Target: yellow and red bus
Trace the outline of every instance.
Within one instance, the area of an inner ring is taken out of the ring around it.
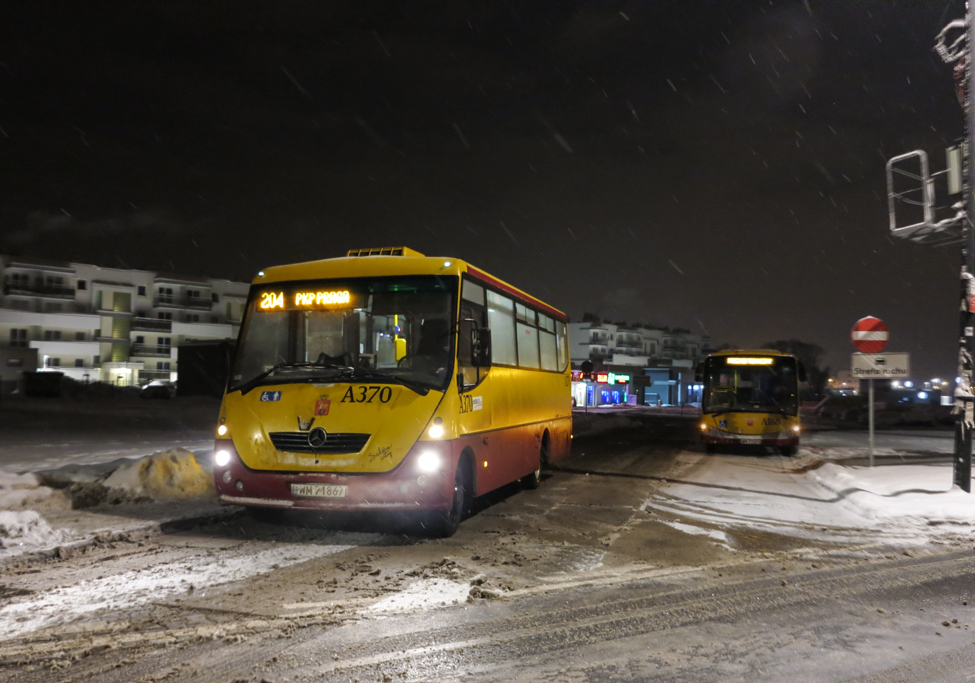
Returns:
[[[567,318],[562,312],[459,259],[426,256],[405,247],[353,250],[344,257],[267,268],[253,280],[220,413],[214,452],[214,477],[220,502],[255,509],[375,510],[416,512],[426,533],[452,535],[476,497],[518,480],[531,489],[539,485],[542,467],[569,456],[571,433],[571,405]]]
[[[721,446],[758,446],[775,448],[790,456],[797,451],[800,437],[799,382],[805,381],[805,371],[802,363],[792,355],[770,350],[730,350],[710,354],[698,365],[695,381],[703,383],[702,402],[701,438],[708,452],[716,452]]]

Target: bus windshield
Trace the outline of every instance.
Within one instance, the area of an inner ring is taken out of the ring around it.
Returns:
[[[246,393],[257,386],[272,384],[346,381],[401,384],[419,393],[445,389],[452,373],[457,278],[436,276],[387,276],[381,277],[275,283],[253,286],[239,338],[228,390]]]
[[[707,362],[704,380],[704,390],[702,404],[702,413],[733,412],[763,412],[796,415],[798,411],[798,382],[795,359],[790,357],[739,358],[732,357],[710,357]]]

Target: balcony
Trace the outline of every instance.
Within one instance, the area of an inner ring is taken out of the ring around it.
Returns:
[[[128,337],[116,336],[112,336],[100,334],[96,337],[96,341],[100,342],[104,342],[116,344],[127,344],[131,343],[131,339]]]
[[[130,356],[149,357],[163,357],[170,358],[172,346],[168,345],[158,345],[140,344],[136,343],[131,346],[130,352]]]
[[[179,296],[162,295],[154,298],[153,303],[154,307],[159,308],[193,309],[194,310],[211,310],[213,303],[211,298]]]
[[[24,295],[63,299],[75,299],[75,290],[73,287],[64,285],[35,285],[18,282],[16,283],[7,283],[4,288],[6,294],[11,295]]]
[[[142,317],[134,317],[131,322],[131,330],[162,332],[171,333],[172,329],[172,321],[168,320]]]

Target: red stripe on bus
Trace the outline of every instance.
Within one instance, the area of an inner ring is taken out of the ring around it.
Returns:
[[[561,321],[567,322],[567,316],[562,312],[535,298],[523,293],[511,286],[471,266],[468,266],[468,273],[484,282],[502,290],[523,301],[539,308]]]

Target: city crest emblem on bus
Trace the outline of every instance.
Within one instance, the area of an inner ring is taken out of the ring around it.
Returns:
[[[314,413],[315,416],[324,416],[328,415],[330,407],[330,397],[326,395],[322,395],[316,402]]]

